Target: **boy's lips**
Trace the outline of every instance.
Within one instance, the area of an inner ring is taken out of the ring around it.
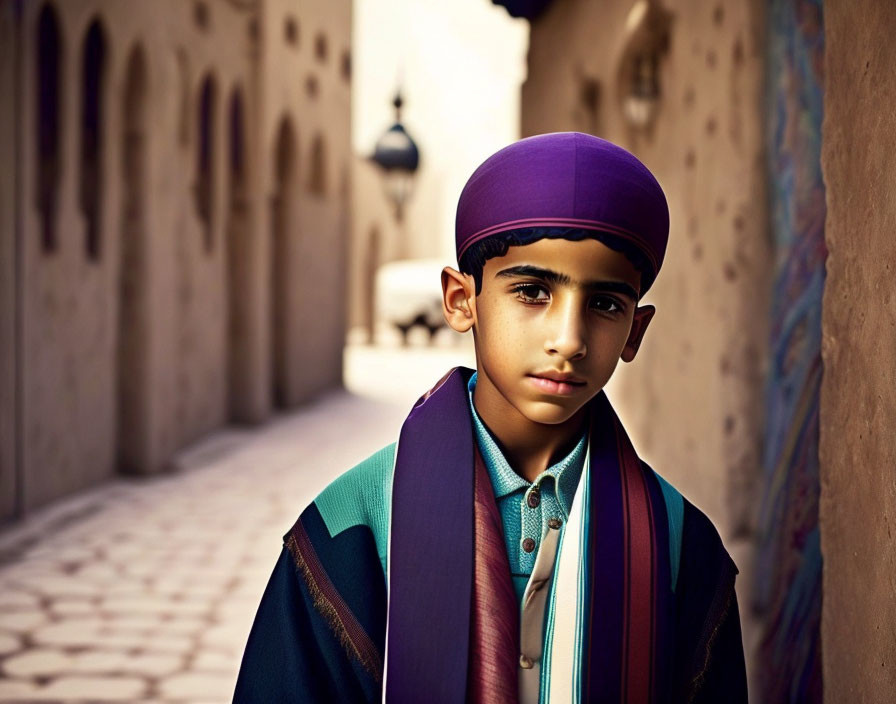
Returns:
[[[537,387],[541,391],[553,394],[568,395],[576,392],[587,383],[584,379],[578,378],[571,374],[552,371],[547,372],[531,374],[528,377],[533,385]]]

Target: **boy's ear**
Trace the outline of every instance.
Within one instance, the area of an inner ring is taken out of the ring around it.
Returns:
[[[655,312],[655,307],[651,305],[636,307],[633,318],[631,330],[621,355],[621,359],[626,362],[631,362],[635,357],[639,348],[645,332]]]
[[[445,267],[441,274],[441,280],[443,296],[443,313],[448,324],[451,328],[458,332],[464,333],[473,327],[475,320],[475,282],[472,276],[464,274],[450,267]]]

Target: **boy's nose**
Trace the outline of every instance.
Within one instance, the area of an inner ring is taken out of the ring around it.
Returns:
[[[557,354],[567,359],[581,358],[587,353],[585,323],[580,306],[574,301],[556,302],[549,313],[550,324],[549,332],[545,345],[545,350],[551,354]]]

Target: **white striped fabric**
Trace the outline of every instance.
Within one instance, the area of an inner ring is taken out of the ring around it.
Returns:
[[[585,460],[583,476],[575,495],[559,550],[547,626],[543,702],[578,703],[581,699],[580,677],[581,669],[581,643],[584,591],[583,548],[585,544],[586,521],[584,508],[589,500],[589,474],[590,446]]]

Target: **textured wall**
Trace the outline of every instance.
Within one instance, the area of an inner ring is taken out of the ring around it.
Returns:
[[[297,184],[294,205],[297,229],[290,235],[288,273],[292,286],[286,310],[288,321],[286,344],[293,371],[284,389],[290,406],[341,380],[342,352],[347,320],[347,277],[350,222],[346,220],[351,173],[350,130],[350,86],[343,73],[343,59],[351,49],[351,3],[322,0],[268,0],[261,34],[272,41],[262,41],[260,63],[261,90],[260,149],[271,155],[258,177],[263,187],[263,203],[269,203],[273,190],[276,134],[285,116],[289,120],[296,136],[295,164]],[[311,185],[314,168],[313,146],[317,138],[323,140],[325,160],[322,192],[315,192]],[[284,34],[284,21],[292,16],[298,24],[298,40],[294,46],[279,40]],[[269,208],[265,207],[260,221],[264,240],[269,237],[272,227]],[[326,50],[319,51],[319,40],[323,39]],[[267,262],[269,252],[265,246],[263,261]]]
[[[403,257],[404,239],[409,235],[410,225],[401,226],[396,222],[393,211],[384,194],[383,177],[378,168],[365,158],[358,156],[352,163],[353,185],[353,230],[352,234],[349,275],[349,311],[348,323],[350,328],[364,328],[366,334],[372,330],[373,320],[376,315],[374,297],[375,270],[379,265]]]
[[[871,0],[825,0],[825,113],[822,158],[828,201],[826,240],[829,251],[822,320],[824,373],[821,394],[821,545],[824,558],[822,631],[825,702],[890,702],[896,689],[896,438],[893,425],[896,418],[896,233],[896,112],[895,42],[896,4]]]
[[[759,651],[758,681],[760,701],[819,702],[822,696],[820,638],[822,562],[819,541],[818,510],[819,491],[818,418],[821,377],[821,314],[825,275],[825,191],[820,164],[824,94],[824,26],[821,0],[774,0],[769,3],[767,125],[769,191],[775,249],[775,276],[771,309],[770,360],[767,380],[763,492],[757,544],[754,603],[763,613],[765,628]]]
[[[0,170],[0,517],[13,515],[17,490],[16,461],[15,412],[18,396],[16,389],[17,337],[15,333],[16,309],[16,284],[15,207],[16,169],[6,168]],[[15,64],[16,38],[15,4],[8,2],[0,4],[0,96],[16,96]],[[16,134],[14,100],[6,99],[0,101],[0,160],[7,165],[15,164]]]
[[[753,524],[760,449],[762,384],[770,280],[761,123],[764,1],[663,0],[672,17],[668,51],[660,62],[661,103],[654,128],[642,134],[627,127],[620,105],[620,63],[626,51],[625,19],[633,3],[557,0],[532,24],[528,79],[523,88],[522,134],[574,129],[605,137],[633,151],[655,173],[669,200],[671,219],[670,241],[662,272],[645,301],[658,307],[637,359],[630,365],[620,364],[608,390],[642,455],[710,516],[725,536],[748,533]]]
[[[23,288],[13,293],[7,257],[0,278],[0,325],[8,331],[10,311],[22,309],[22,330],[15,333],[23,366],[18,469],[8,467],[8,352],[4,345],[0,375],[4,404],[0,417],[0,485],[19,473],[26,510],[106,478],[122,468],[138,472],[160,471],[175,451],[228,420],[261,421],[273,411],[272,338],[281,335],[286,363],[280,405],[295,405],[321,389],[340,382],[346,311],[345,284],[350,218],[350,93],[351,3],[316,0],[272,0],[251,4],[224,1],[144,3],[109,0],[4,3],[3,35],[16,30],[22,38],[18,78],[25,89],[0,111],[0,126],[19,116],[22,159],[13,158],[5,128],[0,153],[16,166],[18,193],[8,175],[0,179],[0,207],[11,201],[18,207]],[[42,245],[38,179],[37,24],[43,7],[53,8],[61,39],[59,184],[55,223],[57,246],[50,251]],[[100,245],[93,258],[86,247],[88,227],[82,204],[82,154],[83,56],[87,29],[97,18],[102,24],[106,46],[102,87]],[[284,119],[294,126],[294,189],[289,195],[294,219],[284,235],[289,251],[285,294],[280,301],[289,330],[272,330],[272,180],[279,156],[273,135]],[[200,198],[201,96],[208,76],[214,84],[207,209]],[[231,105],[237,95],[242,108],[241,179],[232,156]],[[4,206],[0,248],[12,251],[14,232]],[[9,86],[11,62],[3,62],[0,85]],[[9,7],[22,7],[22,16],[10,27]],[[10,516],[11,506],[2,505],[0,516]],[[323,144],[316,160],[314,142]]]

